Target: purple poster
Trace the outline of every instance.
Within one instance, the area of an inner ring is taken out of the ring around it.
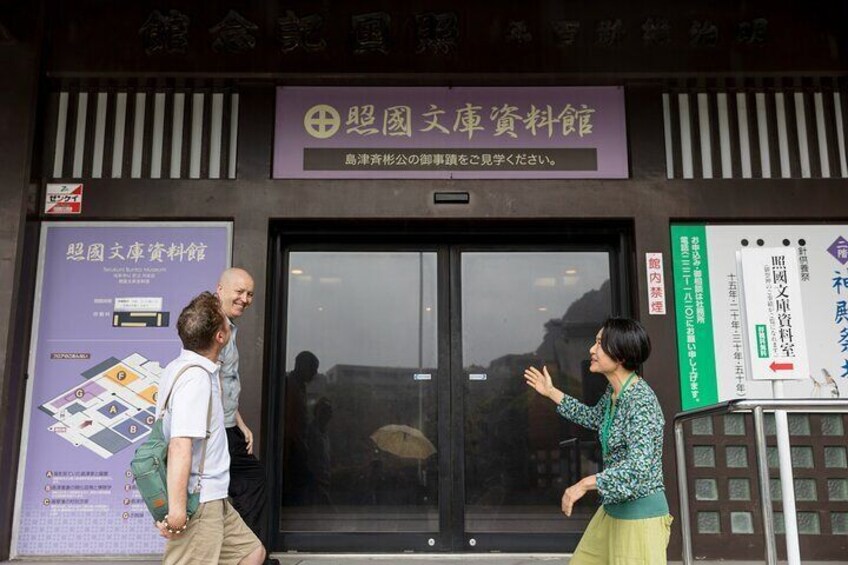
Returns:
[[[42,229],[22,452],[18,476],[12,556],[155,554],[165,547],[133,482],[128,466],[137,446],[146,438],[154,421],[157,386],[162,368],[179,354],[180,344],[175,327],[179,313],[193,296],[204,290],[213,290],[220,272],[230,264],[231,224],[223,222],[167,223],[123,222],[45,223]]]
[[[277,91],[274,162],[274,178],[628,178],[628,166],[624,96],[623,87],[351,87],[279,87]]]

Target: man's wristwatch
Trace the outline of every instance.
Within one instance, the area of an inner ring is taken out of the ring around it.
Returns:
[[[168,515],[166,515],[163,520],[165,528],[167,532],[173,535],[178,535],[183,533],[186,531],[189,521],[188,515],[184,523],[181,527],[174,527],[169,523],[168,519]]]

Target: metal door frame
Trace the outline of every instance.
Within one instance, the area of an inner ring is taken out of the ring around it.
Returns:
[[[436,376],[439,455],[439,533],[434,536],[424,532],[400,533],[385,532],[373,533],[284,532],[279,531],[279,504],[271,502],[268,509],[272,551],[327,552],[560,552],[575,548],[582,534],[570,533],[562,535],[464,532],[464,436],[461,321],[461,254],[468,251],[519,252],[555,251],[560,252],[600,251],[609,253],[613,315],[631,315],[635,298],[631,281],[636,266],[632,251],[632,221],[587,222],[576,220],[538,221],[459,221],[449,222],[335,221],[298,221],[272,224],[270,233],[266,332],[269,336],[265,350],[267,406],[264,422],[263,461],[267,461],[269,502],[282,499],[282,445],[284,420],[281,376],[285,374],[286,313],[289,251],[435,251],[437,255],[438,371]],[[468,544],[473,536],[475,546]]]
[[[619,249],[623,242],[619,241],[596,244],[581,242],[510,244],[459,244],[450,246],[451,277],[451,363],[450,367],[452,394],[451,420],[452,424],[452,450],[459,455],[452,461],[453,490],[456,496],[450,501],[454,527],[454,551],[481,552],[572,552],[576,547],[583,534],[571,532],[554,535],[547,533],[536,534],[518,533],[477,533],[465,531],[465,480],[464,471],[465,419],[464,415],[466,379],[463,369],[462,354],[462,300],[461,261],[463,253],[472,252],[520,253],[547,252],[577,253],[584,252],[603,252],[608,254],[610,274],[612,315],[628,315],[630,300],[628,294],[623,294],[626,265],[622,264],[622,254]]]

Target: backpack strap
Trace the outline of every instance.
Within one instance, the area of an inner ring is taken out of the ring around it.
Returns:
[[[212,391],[210,385],[210,393],[207,410],[206,434],[203,440],[203,444],[201,458],[198,470],[198,481],[194,491],[196,493],[200,492],[203,473],[204,471],[208,440],[211,435],[212,399]],[[201,368],[211,376],[211,373],[199,364],[194,364],[183,367],[175,376],[170,389],[163,405],[162,411],[159,417],[164,419],[164,414],[168,407],[168,403],[174,388],[179,377],[189,369],[193,367]],[[219,388],[220,386],[220,378],[219,380]]]

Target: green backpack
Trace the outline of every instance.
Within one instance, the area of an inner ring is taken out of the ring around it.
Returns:
[[[161,412],[156,420],[146,441],[138,447],[130,464],[131,470],[134,476],[138,491],[156,522],[163,521],[168,512],[167,475],[167,463],[168,443],[162,430],[164,414],[167,409],[171,394],[178,378],[189,368],[195,367],[204,368],[199,365],[188,365],[179,371],[174,378]],[[186,507],[187,516],[192,517],[198,507],[208,439],[211,434],[210,430],[212,409],[212,395],[211,390],[207,414],[206,436],[203,441],[202,453],[199,468],[199,478],[194,490],[189,490]]]

